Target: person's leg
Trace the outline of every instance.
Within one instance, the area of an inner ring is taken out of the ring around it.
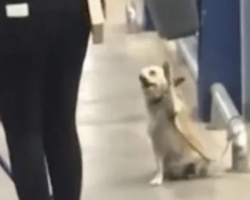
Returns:
[[[9,151],[14,183],[17,190],[18,196],[20,200],[48,200],[49,196],[48,183],[44,159],[42,133],[42,121],[41,94],[41,81],[44,64],[45,52],[41,46],[34,43],[35,47],[33,48],[31,42],[34,38],[27,32],[32,32],[31,29],[36,28],[26,21],[20,20],[14,20],[12,21],[5,21],[7,26],[1,26],[0,41],[1,46],[0,49],[0,110],[1,118],[5,131]]]
[[[57,24],[55,24],[57,32],[55,35],[55,42],[51,47],[49,52],[50,56],[48,60],[48,63],[45,74],[46,75],[44,91],[44,144],[53,191],[54,200],[76,200],[80,199],[82,175],[82,168],[81,151],[77,135],[75,117],[77,96],[83,61],[86,53],[90,28],[89,24],[83,17],[82,13],[74,14],[76,13],[61,13]]]

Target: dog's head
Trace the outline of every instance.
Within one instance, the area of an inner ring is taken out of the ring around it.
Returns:
[[[166,62],[161,66],[149,66],[142,69],[140,73],[139,78],[141,85],[146,96],[147,100],[156,100],[162,97],[169,90],[170,86],[171,85],[175,87],[177,87],[182,84],[185,80],[185,78],[183,77],[173,78],[169,64]]]

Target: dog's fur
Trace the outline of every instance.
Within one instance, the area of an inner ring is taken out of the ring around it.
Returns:
[[[176,114],[180,113],[185,108],[181,98],[178,95],[175,88],[182,84],[185,79],[181,77],[175,79],[171,77],[171,70],[167,62],[162,66],[150,66],[141,70],[139,77],[144,94],[148,111],[150,117],[149,132],[149,136],[152,143],[157,169],[155,176],[151,181],[151,185],[161,185],[164,179],[164,174],[170,179],[182,179],[187,178],[192,175],[197,177],[206,176],[208,172],[208,165],[210,161],[206,156],[202,156],[202,146],[193,134],[183,136],[175,122]],[[198,153],[200,149],[201,154]]]

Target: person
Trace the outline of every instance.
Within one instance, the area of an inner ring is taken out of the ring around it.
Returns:
[[[52,187],[54,200],[79,200],[81,192],[82,172],[82,164],[80,147],[77,135],[75,117],[77,97],[83,62],[87,49],[88,39],[91,27],[87,4],[87,0],[1,0],[0,5],[0,115],[6,136],[15,187],[20,200],[50,200],[47,169]]]

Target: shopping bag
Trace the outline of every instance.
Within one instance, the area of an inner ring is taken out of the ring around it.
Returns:
[[[102,44],[104,41],[104,28],[106,9],[106,5],[104,0],[88,0],[89,13],[91,22],[91,26],[92,40],[93,44]]]
[[[199,17],[197,5],[197,0],[145,0],[146,5],[149,11],[150,16],[152,19],[154,25],[160,36],[169,40],[172,39],[176,39],[189,36],[196,34],[199,28]]]

